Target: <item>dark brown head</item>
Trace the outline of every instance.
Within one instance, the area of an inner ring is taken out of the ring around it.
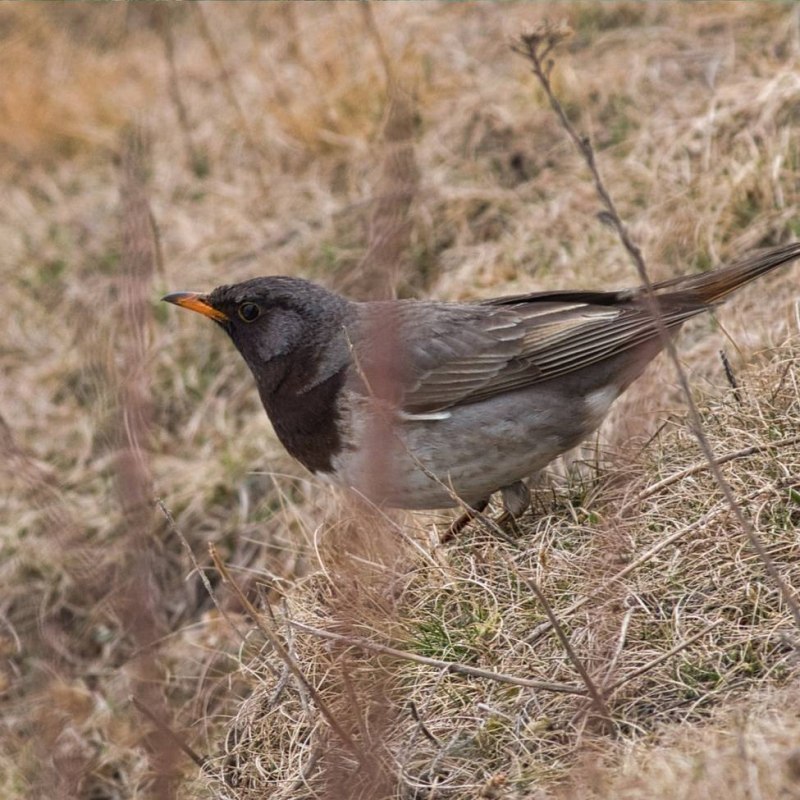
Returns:
[[[284,372],[278,367],[291,355],[315,353],[322,349],[339,333],[348,316],[349,301],[313,283],[297,278],[276,276],[257,278],[236,284],[221,286],[206,294],[178,292],[165,295],[164,300],[200,313],[212,319],[224,328],[258,380],[265,371]],[[315,356],[306,355],[308,369],[317,368]]]
[[[345,328],[353,313],[353,306],[348,300],[308,281],[291,277],[276,276],[257,278],[233,285],[220,286],[208,294],[178,292],[165,295],[164,300],[200,313],[218,323],[229,335],[254,375],[262,401],[277,433],[289,451],[313,471],[329,469],[331,456],[338,450],[339,444],[335,424],[337,416],[337,394],[344,381],[350,357]]]

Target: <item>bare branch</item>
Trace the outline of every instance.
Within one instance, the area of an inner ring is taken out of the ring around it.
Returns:
[[[341,726],[314,686],[308,681],[297,662],[291,655],[284,646],[276,632],[267,625],[263,617],[253,605],[233,578],[226,566],[222,561],[213,543],[209,543],[209,551],[212,559],[223,580],[228,583],[256,625],[270,643],[279,657],[314,700],[320,712],[345,746],[363,763],[365,756],[352,738]]]
[[[800,435],[789,437],[777,441],[754,445],[728,453],[716,459],[716,464],[720,465],[739,458],[743,458],[758,453],[800,443]],[[637,502],[647,499],[661,490],[688,477],[701,472],[709,468],[708,462],[703,461],[671,475],[651,485],[638,494],[636,498]]]
[[[549,77],[550,66],[543,61],[550,52],[566,35],[563,28],[559,29],[546,24],[533,33],[524,35],[514,50],[528,58],[536,75],[563,127],[584,159],[590,171],[597,192],[608,213],[608,218],[633,261],[646,290],[645,295],[651,313],[656,323],[660,339],[673,364],[688,406],[693,432],[708,462],[708,466],[736,520],[780,592],[794,619],[796,627],[800,628],[800,607],[791,589],[784,580],[749,520],[745,517],[720,469],[710,444],[703,430],[700,414],[691,392],[688,379],[679,361],[675,345],[664,324],[640,248],[633,242],[599,173],[590,139],[585,135],[579,135],[553,92]]]
[[[201,756],[194,750],[170,727],[168,723],[162,720],[142,701],[135,696],[131,696],[130,699],[139,712],[149,719],[159,730],[164,735],[171,739],[175,745],[195,763],[198,767],[203,768],[206,764],[207,760],[207,756]]]
[[[462,674],[544,691],[585,696],[587,692],[583,687],[567,684],[533,680],[465,665],[457,662],[449,662],[400,650],[360,638],[336,633],[294,621],[290,624],[296,629],[321,638],[339,642],[373,652],[412,662],[440,668],[449,672]]]

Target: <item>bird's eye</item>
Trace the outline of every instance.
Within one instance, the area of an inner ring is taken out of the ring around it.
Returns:
[[[246,302],[239,306],[238,313],[242,320],[249,323],[254,321],[261,315],[261,309],[256,303]]]

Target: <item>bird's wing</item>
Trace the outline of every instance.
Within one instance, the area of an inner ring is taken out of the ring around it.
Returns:
[[[370,329],[354,339],[359,346],[353,348],[362,375],[378,377],[368,391],[393,402],[409,413],[430,413],[481,400],[581,370],[657,338],[659,327],[642,288],[615,292],[553,292],[502,297],[475,304],[453,304],[409,301],[361,304],[358,323]],[[732,291],[800,255],[800,243],[796,242],[749,254],[726,267],[698,275],[670,279],[653,285],[660,316],[666,328],[673,328],[727,297]]]
[[[371,355],[363,356],[369,374],[387,376],[399,390],[393,397],[407,413],[432,413],[526,387],[583,368],[658,336],[658,327],[642,299],[631,292],[585,293],[556,293],[496,299],[487,303],[467,305],[411,302],[390,304],[371,304]],[[702,304],[662,304],[661,310],[664,323],[670,328],[705,309]],[[376,335],[386,337],[386,347],[375,346]]]

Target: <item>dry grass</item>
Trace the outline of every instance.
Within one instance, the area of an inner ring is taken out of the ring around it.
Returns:
[[[609,467],[600,483],[583,488],[577,478],[552,493],[542,492],[539,518],[525,523],[516,546],[477,531],[454,546],[424,555],[407,546],[401,559],[358,584],[362,593],[357,599],[342,579],[363,561],[357,558],[343,571],[341,544],[334,550],[339,572],[329,569],[333,554],[321,555],[322,573],[300,586],[288,597],[282,623],[308,676],[325,691],[326,702],[343,704],[339,714],[358,736],[360,714],[366,730],[373,709],[368,698],[349,699],[341,686],[343,664],[356,690],[383,680],[381,713],[392,720],[380,748],[408,796],[475,797],[501,773],[510,798],[571,778],[588,755],[617,760],[638,741],[653,742],[677,729],[700,731],[716,707],[732,707],[761,687],[790,686],[797,668],[793,620],[745,538],[731,526],[731,516],[683,421],[675,420],[638,456],[635,476],[627,463],[623,480]],[[742,376],[742,402],[730,392],[704,402],[704,424],[717,453],[745,452],[723,465],[724,472],[791,586],[799,582],[797,529],[800,511],[800,402],[796,375],[786,370],[798,360],[797,347],[785,347],[759,371]],[[293,782],[306,772],[309,797],[324,785],[325,771],[311,766],[331,737],[295,687],[265,673],[264,665],[275,658],[262,651],[251,664],[254,690],[234,721],[227,751],[216,769],[237,790],[230,797],[254,798],[273,788],[277,797],[307,796]],[[584,690],[582,684],[529,587],[533,579],[540,586],[596,684],[604,690],[611,720],[599,719],[584,697],[516,686],[501,679],[480,679],[375,653],[351,641],[353,636],[410,654]],[[342,607],[350,607],[347,637],[338,647],[296,625],[342,634]],[[669,480],[697,462],[700,467],[679,480]],[[621,781],[608,769],[604,782]]]
[[[583,167],[508,38],[545,15],[567,18],[575,31],[552,76],[572,121],[593,135],[602,172],[656,278],[708,267],[745,249],[797,237],[799,42],[796,9],[776,4],[613,4],[532,6],[384,4],[366,14],[356,5],[126,6],[7,6],[0,10],[1,267],[5,304],[0,362],[0,549],[0,792],[5,797],[289,797],[400,794],[419,797],[647,797],[710,794],[770,798],[797,794],[796,709],[792,699],[795,633],[759,561],[749,552],[703,468],[638,499],[638,492],[703,460],[683,423],[681,396],[666,362],[656,364],[619,404],[603,433],[602,460],[591,445],[579,457],[587,468],[555,470],[514,548],[475,528],[452,548],[436,548],[433,517],[375,518],[314,487],[271,437],[245,368],[216,332],[155,302],[164,290],[207,287],[261,273],[298,273],[350,291],[461,298],[537,289],[635,284],[635,272],[606,225]],[[798,447],[779,443],[797,435],[797,267],[789,267],[737,295],[726,307],[686,329],[679,345],[717,454],[755,448],[722,468],[787,580],[796,585]],[[690,644],[609,694],[611,721],[600,720],[583,700],[366,652],[348,643],[355,636],[430,658],[516,676],[581,685],[554,635],[531,636],[545,618],[527,582],[538,582],[595,682],[606,688],[699,634]],[[204,554],[212,540],[249,599],[273,610],[295,660],[353,738],[355,753],[329,732],[308,692],[298,689]],[[210,763],[200,774],[167,733],[131,706],[131,693]],[[143,131],[150,148],[134,188],[125,178],[128,131]],[[179,538],[152,501],[162,497],[219,599],[215,608]],[[724,346],[739,379],[741,404],[729,389],[717,351]],[[614,575],[685,528],[686,532],[617,581]],[[345,638],[326,642],[290,626],[303,621]]]

